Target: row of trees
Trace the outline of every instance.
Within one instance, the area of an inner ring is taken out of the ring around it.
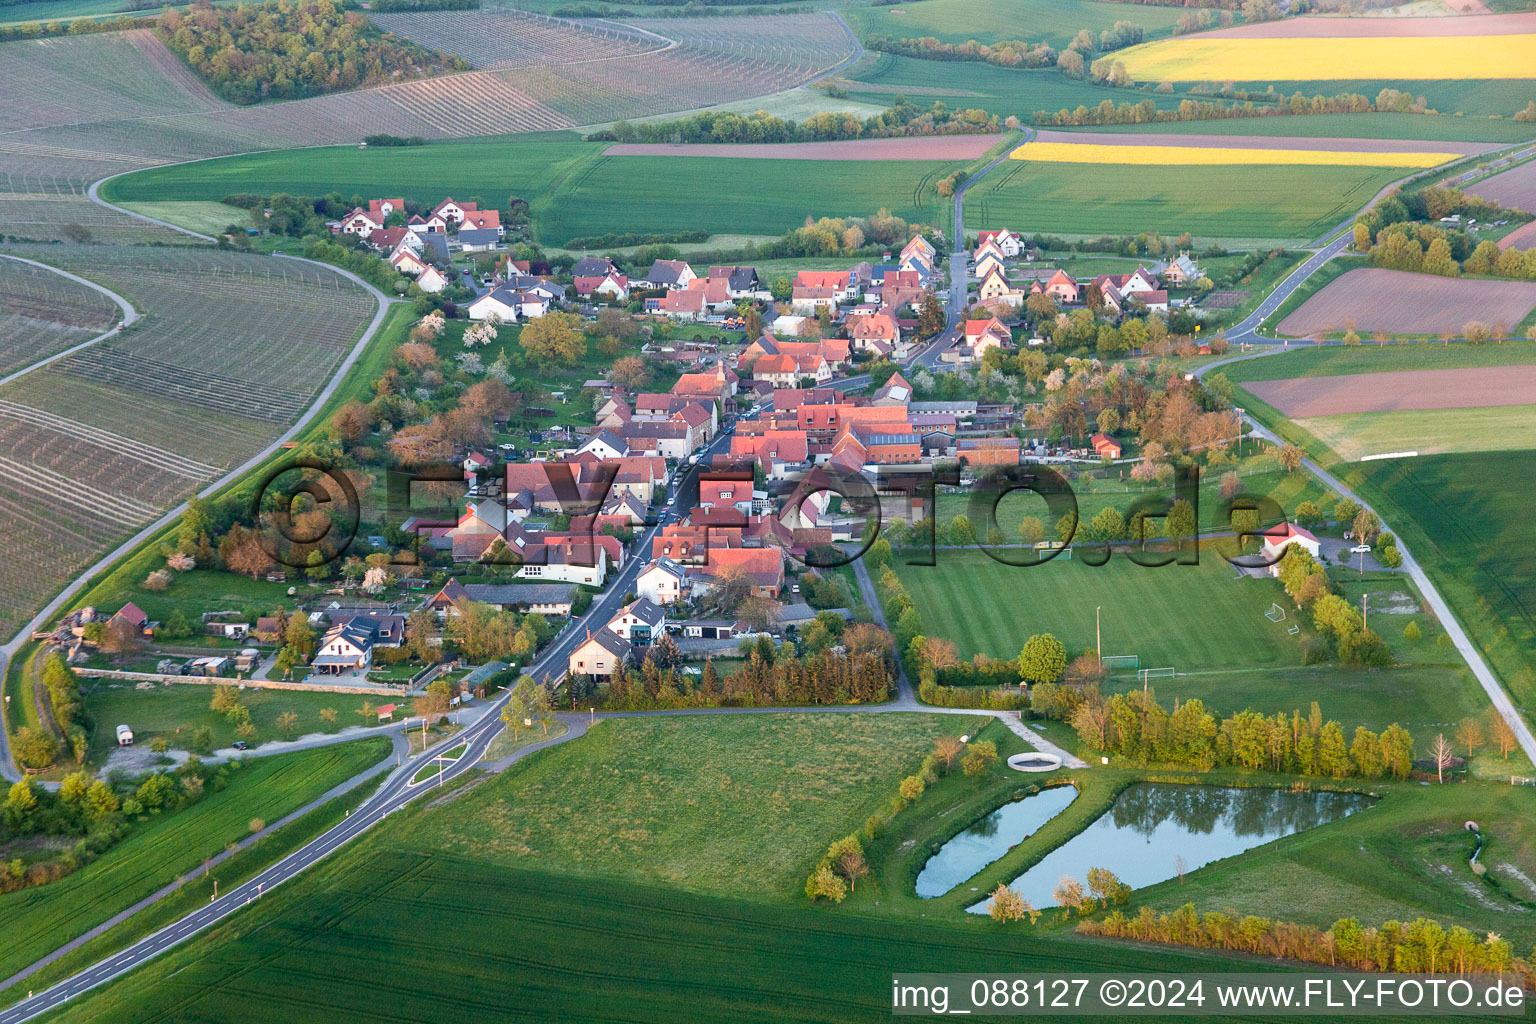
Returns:
[[[1392,655],[1384,641],[1366,626],[1361,611],[1337,593],[1324,568],[1306,551],[1293,544],[1288,546],[1281,560],[1279,579],[1298,609],[1309,611],[1316,634],[1317,643],[1308,646],[1305,656],[1307,663],[1319,663],[1335,658],[1343,664],[1382,667],[1392,664]],[[1379,538],[1381,525],[1374,513],[1363,509],[1357,512],[1353,526],[1358,540],[1368,544]]]
[[[1266,716],[1249,708],[1218,720],[1197,697],[1175,705],[1171,712],[1159,703],[1152,689],[1102,697],[1096,685],[1081,687],[1044,683],[1032,689],[1032,707],[1041,716],[1070,723],[1085,744],[1094,749],[1147,762],[1175,763],[1205,771],[1223,765],[1319,777],[1406,778],[1413,769],[1413,739],[1406,729],[1394,722],[1379,734],[1360,725],[1350,740],[1346,740],[1343,728],[1336,720],[1324,720],[1318,702],[1313,702],[1306,717],[1297,711]]]
[[[1306,115],[1332,113],[1364,113],[1384,111],[1425,113],[1424,100],[1393,90],[1382,90],[1374,103],[1368,96],[1354,93],[1307,96],[1299,91],[1287,99],[1276,96],[1276,102],[1255,103],[1251,100],[1230,103],[1185,98],[1174,108],[1160,108],[1155,100],[1149,97],[1136,102],[1124,101],[1117,104],[1107,98],[1093,107],[1081,105],[1074,109],[1062,108],[1058,111],[1036,110],[1032,117],[1032,123],[1042,126],[1073,126],[1158,123]],[[1100,60],[1090,67],[1090,72],[1101,81],[1122,85],[1129,84],[1129,80],[1116,73],[1114,63]],[[1172,93],[1171,85],[1164,83],[1158,87],[1158,93]]]
[[[1342,918],[1326,929],[1253,915],[1234,916],[1218,910],[1199,914],[1190,903],[1161,915],[1145,905],[1135,918],[1116,910],[1102,919],[1079,922],[1077,930],[1084,934],[1243,952],[1367,971],[1429,974],[1514,973],[1529,985],[1536,983],[1536,949],[1527,960],[1515,956],[1511,944],[1493,931],[1480,938],[1459,924],[1448,929],[1433,919],[1418,918],[1410,922],[1388,921],[1379,926],[1362,926],[1357,918]]]
[[[809,900],[824,899],[837,904],[856,888],[857,881],[870,872],[861,839],[873,840],[883,833],[892,818],[920,799],[927,790],[959,765],[967,778],[987,777],[999,759],[995,743],[981,740],[964,743],[956,736],[942,735],[935,739],[932,751],[926,755],[916,771],[902,779],[883,811],[876,811],[867,818],[861,830],[833,842],[806,880],[805,893]]]
[[[862,116],[851,111],[817,113],[800,122],[759,111],[749,114],[708,111],[672,121],[631,123],[623,120],[589,138],[601,141],[656,143],[769,143],[835,141],[858,139],[998,132],[999,118],[980,109],[949,110],[941,101],[925,110],[897,95],[891,106],[876,115]]]
[[[1086,871],[1086,885],[1072,875],[1062,875],[1052,890],[1062,921],[1074,914],[1085,916],[1111,906],[1127,902],[1133,891],[1130,885],[1123,882],[1109,869],[1094,866]],[[989,914],[993,920],[1006,923],[1026,918],[1035,925],[1042,913],[1020,894],[1004,883],[1000,883],[990,894]]]

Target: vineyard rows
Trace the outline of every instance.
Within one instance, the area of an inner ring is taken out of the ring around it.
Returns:
[[[0,471],[12,486],[32,491],[52,509],[60,505],[72,506],[123,526],[132,527],[150,521],[156,513],[156,507],[133,498],[91,486],[46,467],[19,461],[0,454]]]
[[[821,69],[832,66],[853,54],[852,44],[842,26],[826,12],[752,17],[630,19],[626,24],[672,38],[688,49],[705,53],[725,53],[788,66]]]
[[[196,484],[205,482],[212,477],[189,478],[50,427],[40,427],[23,420],[0,414],[0,451],[8,462],[0,467],[12,481],[31,478],[58,484],[59,480],[71,483],[63,492],[99,495],[103,514],[121,517],[125,525],[133,525],[160,508],[175,504]],[[27,473],[15,472],[14,466],[26,467]]]
[[[190,480],[199,481],[210,479],[218,474],[219,467],[192,459],[178,453],[38,409],[0,398],[0,423],[12,419],[51,430],[63,435],[84,440],[105,449]]]
[[[174,71],[180,63],[148,29],[124,33],[107,33],[0,42],[0,95],[7,99],[0,107],[0,131],[98,121],[217,109],[226,107],[184,68]]]
[[[35,409],[45,409],[86,429],[130,437],[148,446],[169,451],[189,451],[200,461],[225,469],[271,440],[272,424],[242,416],[231,410],[209,411],[119,387],[65,375],[55,365],[29,374],[0,391],[1,398]]]
[[[62,350],[105,331],[116,318],[118,309],[111,300],[95,291],[42,269],[8,260],[0,260],[0,374],[4,374]]]
[[[74,506],[59,506],[28,491],[19,490],[7,480],[0,478],[0,528],[5,532],[7,557],[0,560],[0,632],[9,637],[52,595],[66,585],[95,559],[105,543],[125,532]]]
[[[582,23],[532,15],[507,8],[489,7],[477,10],[370,14],[370,19],[383,28],[425,46],[461,56],[479,70],[501,70],[630,56],[669,45],[664,39],[616,31]]]

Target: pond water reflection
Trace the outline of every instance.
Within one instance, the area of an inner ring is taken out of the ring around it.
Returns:
[[[933,898],[949,891],[1004,855],[1009,850],[1067,807],[1078,795],[1075,787],[1064,785],[1049,788],[1003,806],[945,843],[927,862],[916,880],[916,894],[923,898]]]
[[[1106,813],[1010,884],[1037,908],[1056,906],[1053,890],[1061,876],[1069,875],[1083,882],[1090,867],[1106,867],[1132,888],[1142,888],[1285,836],[1334,821],[1370,806],[1374,799],[1358,794],[1139,783],[1124,789]],[[986,912],[986,902],[969,908],[973,912]]]

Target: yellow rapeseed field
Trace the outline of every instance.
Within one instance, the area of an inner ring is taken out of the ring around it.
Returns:
[[[1381,152],[1156,145],[1112,145],[1081,143],[1030,142],[1017,148],[1009,155],[1014,159],[1044,162],[1134,165],[1200,165],[1223,164],[1258,165],[1273,164],[1425,168],[1462,158],[1460,154],[1425,152]]]
[[[1163,40],[1137,46],[1112,55],[1115,60],[1123,61],[1130,76],[1137,81],[1276,81],[1364,79],[1398,80],[1469,79],[1536,79],[1536,34],[1434,37],[1278,38],[1192,38]]]

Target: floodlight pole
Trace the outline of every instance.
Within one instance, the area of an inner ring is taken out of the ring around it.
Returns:
[[[1096,606],[1096,654],[1099,658],[1101,665],[1103,660],[1100,623],[1100,616],[1101,606]]]

